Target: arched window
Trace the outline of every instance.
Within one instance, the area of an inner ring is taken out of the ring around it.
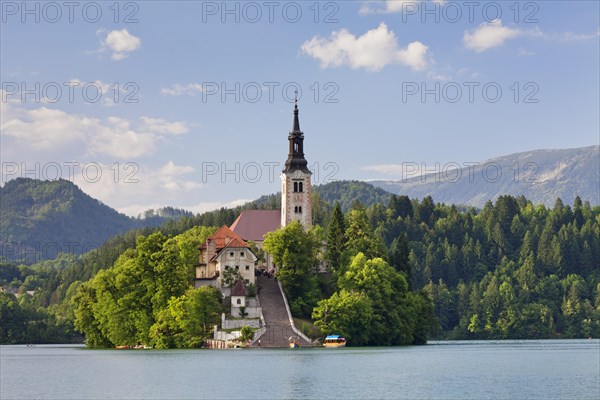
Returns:
[[[241,300],[239,297],[237,300],[237,304],[240,305],[241,304]]]
[[[294,192],[298,192],[298,182],[294,182],[293,189]]]
[[[296,213],[298,213],[298,206],[295,206],[294,211]]]
[[[298,213],[302,213],[302,208],[300,205],[298,208]]]
[[[304,183],[300,182],[298,184],[298,190],[299,192],[303,192],[303,184]]]
[[[299,148],[298,144],[296,143],[294,143],[294,151],[297,152],[298,152]]]

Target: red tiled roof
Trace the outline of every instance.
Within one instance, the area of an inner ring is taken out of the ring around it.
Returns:
[[[269,232],[277,230],[281,225],[281,214],[280,210],[244,210],[231,226],[231,230],[240,236],[245,240],[260,241],[264,240],[264,235]]]
[[[235,285],[231,292],[231,296],[247,296],[247,292],[246,288],[244,284],[241,280],[238,280]]]
[[[240,247],[249,248],[249,245],[239,236],[225,225],[221,226],[214,234],[207,238],[207,242],[203,243],[200,247],[202,249],[206,249],[208,241],[213,241],[215,244],[215,249],[216,253],[226,247]]]

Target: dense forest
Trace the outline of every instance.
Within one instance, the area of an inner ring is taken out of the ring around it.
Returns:
[[[386,270],[388,265],[403,276],[411,293],[426,293],[433,300],[435,320],[428,337],[469,339],[579,337],[600,337],[600,207],[593,207],[577,199],[573,205],[564,205],[559,198],[553,208],[533,204],[523,197],[500,196],[495,203],[489,202],[481,210],[437,204],[429,197],[419,200],[390,195],[382,202],[378,195],[369,198],[366,205],[340,192],[333,200],[351,202],[345,211],[313,192],[314,218],[321,236],[328,244],[326,253],[317,255],[325,260],[330,272],[330,280],[317,280],[314,294],[294,296],[295,313],[319,320],[318,309],[321,301],[355,304],[357,299],[349,294],[352,281],[343,281],[342,273],[353,265],[359,269],[373,269],[375,264]],[[277,196],[273,195],[235,209],[223,209],[198,215],[169,220],[161,226],[136,229],[110,239],[98,248],[83,255],[61,254],[55,259],[27,265],[5,260],[0,262],[0,285],[17,294],[3,293],[0,297],[0,339],[2,343],[49,342],[81,340],[75,328],[74,299],[79,287],[103,270],[116,265],[121,256],[135,250],[138,242],[159,233],[166,241],[195,227],[213,227],[231,224],[244,208],[277,208]],[[356,260],[358,253],[362,253],[364,261]],[[362,296],[378,295],[362,291]]]

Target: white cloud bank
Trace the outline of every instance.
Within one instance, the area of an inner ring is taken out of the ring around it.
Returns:
[[[51,151],[59,151],[65,155],[68,146],[75,146],[80,150],[72,156],[81,156],[81,148],[85,149],[86,155],[105,155],[121,159],[134,159],[151,154],[155,151],[156,142],[167,135],[181,135],[189,132],[189,127],[185,122],[177,121],[172,122],[164,119],[147,117],[141,117],[139,122],[133,123],[125,118],[111,117],[102,119],[73,114],[57,109],[42,107],[31,109],[22,108],[8,102],[1,104],[2,120],[0,126],[2,133],[6,140],[5,144],[13,144],[17,147],[26,148],[43,153]]]
[[[423,70],[427,65],[427,52],[428,46],[418,41],[411,42],[404,48],[400,48],[395,33],[389,29],[385,23],[381,23],[377,28],[368,31],[361,36],[356,36],[345,29],[332,33],[328,39],[316,36],[302,44],[301,48],[302,52],[320,61],[321,68],[348,66],[354,69],[364,68],[369,71],[378,71],[390,64],[401,64],[418,71]]]
[[[151,208],[155,209],[167,206],[171,206],[175,203],[179,202],[182,196],[199,197],[202,184],[186,178],[186,175],[193,174],[196,170],[190,166],[175,164],[172,160],[157,168],[153,168],[146,165],[135,163],[107,164],[97,163],[98,168],[90,168],[91,176],[89,177],[79,171],[74,172],[74,182],[85,192],[91,196],[130,216],[135,216]],[[100,175],[96,174],[95,169],[102,171]],[[182,207],[194,211],[193,207]]]

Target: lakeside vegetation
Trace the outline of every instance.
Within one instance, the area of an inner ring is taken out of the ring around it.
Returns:
[[[434,203],[429,196],[421,201],[393,195],[385,203],[375,202],[367,206],[354,202],[346,212],[314,194],[315,218],[321,225],[313,230],[314,239],[328,241],[327,251],[320,255],[306,243],[310,257],[325,257],[330,275],[319,275],[306,281],[302,273],[298,275],[299,288],[294,287],[294,268],[282,273],[292,275],[292,281],[285,286],[295,316],[313,320],[318,327],[355,336],[356,344],[381,343],[373,331],[364,337],[331,316],[335,308],[351,310],[358,326],[371,326],[373,321],[359,318],[367,313],[385,319],[391,316],[374,312],[374,307],[381,307],[402,319],[408,306],[394,307],[417,296],[432,299],[434,321],[428,332],[429,338],[472,339],[579,338],[600,337],[600,209],[578,200],[570,207],[558,199],[552,208],[533,204],[523,197],[503,196],[479,210]],[[117,276],[130,277],[127,267],[138,268],[138,276],[150,275],[159,264],[150,264],[163,257],[162,266],[189,269],[198,254],[174,257],[179,250],[176,238],[180,234],[194,241],[186,231],[232,223],[242,209],[222,210],[170,221],[160,227],[138,229],[111,239],[97,249],[83,255],[61,254],[55,259],[28,265],[7,261],[0,262],[0,285],[19,291],[19,298],[10,293],[0,293],[0,339],[2,343],[65,342],[82,339],[75,324],[77,307],[83,302],[83,293],[91,288],[116,283]],[[178,276],[186,282],[173,286],[149,280],[134,289],[139,294],[157,290],[164,293],[139,302],[142,311],[134,315],[146,318],[139,331],[130,327],[127,335],[108,329],[99,336],[98,345],[123,339],[159,343],[160,332],[176,332],[186,346],[200,341],[185,335],[187,327],[174,323],[190,309],[189,275],[175,275],[172,270],[170,276]],[[370,274],[379,285],[392,287],[397,296],[393,298],[355,277]],[[139,244],[149,242],[157,253],[141,264]],[[263,202],[251,204],[248,208],[277,208],[276,196],[270,196]],[[103,298],[104,307],[121,307],[118,301],[113,304]],[[153,337],[130,332],[149,332],[156,323]],[[406,336],[390,343],[410,343]],[[413,334],[412,340],[420,336],[412,329],[406,329]],[[166,347],[180,345],[165,342]],[[429,325],[424,319],[419,325]],[[32,297],[26,291],[35,291]]]

